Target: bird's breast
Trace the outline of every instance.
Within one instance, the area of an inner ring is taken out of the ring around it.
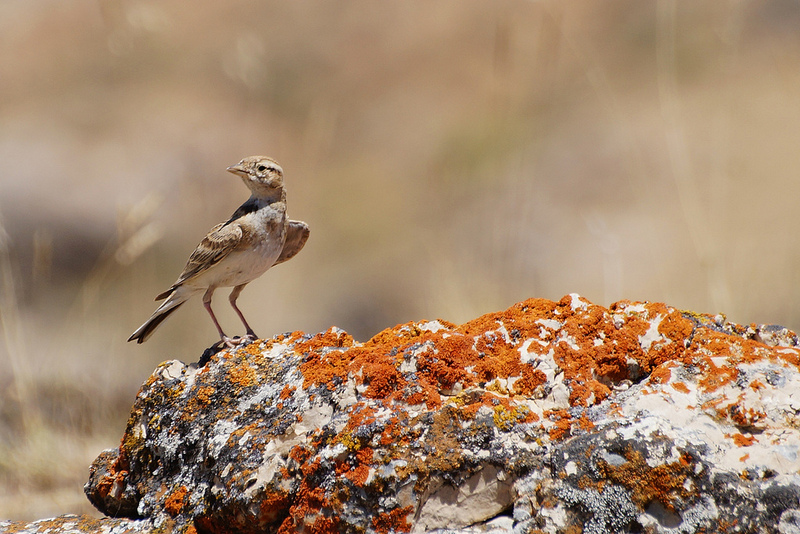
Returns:
[[[253,256],[253,261],[266,270],[278,259],[285,242],[287,221],[284,210],[273,209],[268,206],[246,216],[239,226],[243,229],[243,246],[239,252]]]
[[[243,216],[237,223],[244,232],[240,245],[218,265],[213,276],[212,284],[218,287],[227,287],[245,284],[259,277],[271,267],[279,257],[285,243],[287,220],[285,216],[285,210],[272,209],[268,206]]]

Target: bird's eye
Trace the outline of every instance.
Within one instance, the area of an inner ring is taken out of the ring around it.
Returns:
[[[266,170],[266,166],[262,165],[259,165],[257,168],[258,171],[260,172],[264,172]]]

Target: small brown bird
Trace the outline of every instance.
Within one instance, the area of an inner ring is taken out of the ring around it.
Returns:
[[[228,220],[213,227],[192,253],[181,275],[171,287],[156,297],[156,301],[166,299],[155,311],[150,318],[129,337],[128,341],[145,342],[160,323],[193,295],[204,290],[203,303],[219,333],[222,342],[229,347],[258,338],[235,303],[244,286],[260,276],[271,267],[294,257],[303,247],[309,236],[309,227],[305,222],[286,219],[286,193],[284,188],[283,171],[277,162],[266,156],[250,156],[227,168],[229,172],[239,175],[252,193],[250,198],[239,207]],[[211,308],[212,295],[218,287],[233,287],[228,300],[246,328],[245,338],[230,339],[223,331]]]

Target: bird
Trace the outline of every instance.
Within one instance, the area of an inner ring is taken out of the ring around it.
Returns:
[[[155,301],[164,301],[153,313],[127,340],[139,343],[146,341],[160,324],[180,306],[193,296],[204,291],[202,301],[219,334],[222,344],[231,348],[258,339],[235,302],[246,285],[263,274],[270,268],[294,257],[304,246],[310,234],[309,226],[304,222],[288,219],[286,215],[286,194],[282,167],[272,158],[264,156],[250,156],[228,167],[227,171],[239,176],[251,192],[250,197],[225,221],[214,226],[193,251],[178,279],[165,291],[156,296]],[[229,297],[230,304],[246,328],[246,336],[230,338],[225,334],[211,307],[213,292],[219,287],[233,287]]]

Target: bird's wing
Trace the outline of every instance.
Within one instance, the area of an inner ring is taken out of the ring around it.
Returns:
[[[208,269],[218,263],[236,249],[242,240],[244,233],[240,225],[226,221],[215,226],[211,230],[196,248],[189,258],[183,271],[171,288],[157,296],[156,301],[167,297],[175,288]]]
[[[309,236],[310,232],[308,225],[304,222],[300,221],[288,220],[286,241],[279,257],[276,261],[274,265],[287,261],[296,255],[304,246]]]

